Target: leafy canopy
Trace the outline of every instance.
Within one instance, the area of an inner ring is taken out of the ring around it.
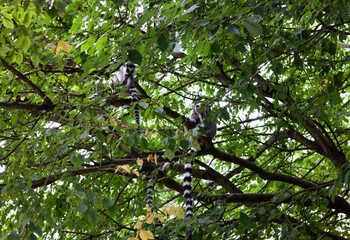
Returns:
[[[0,235],[2,239],[187,239],[186,228],[191,228],[194,239],[343,239],[350,235],[349,166],[349,66],[350,4],[347,0],[284,1],[280,0],[244,1],[109,1],[58,1],[0,0],[0,148],[0,187],[2,199],[0,207]],[[201,127],[191,125],[187,119],[193,102],[201,98],[212,107],[208,120],[218,123],[218,132],[212,146],[190,157],[187,153],[197,136],[203,134]],[[107,84],[126,60],[139,64],[136,73],[137,89],[140,95],[141,119],[140,133],[133,119],[133,102],[121,85],[114,94]],[[194,218],[184,221],[182,189],[183,163],[192,160],[196,163],[193,178]],[[146,173],[152,173],[155,185],[154,210],[146,209]],[[170,170],[166,175],[154,167],[158,163],[170,162]]]

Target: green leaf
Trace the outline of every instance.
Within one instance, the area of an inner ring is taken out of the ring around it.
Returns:
[[[31,233],[28,238],[28,240],[37,240],[38,239],[34,233]]]
[[[35,0],[38,5],[42,7],[45,3],[45,0]]]
[[[142,61],[142,55],[136,50],[131,50],[128,54],[128,60],[139,65],[141,65]]]
[[[7,54],[11,49],[9,47],[3,46],[5,47],[0,47],[0,55],[1,57],[5,57]]]
[[[3,24],[6,28],[13,29],[14,27],[14,25],[11,19],[7,19],[5,16],[3,19]]]
[[[85,130],[84,132],[80,134],[80,136],[82,139],[86,139],[89,134],[89,131]]]
[[[54,226],[56,225],[55,221],[56,222],[52,215],[48,214],[44,214],[44,219],[47,223],[48,225],[53,227]]]
[[[32,20],[32,12],[28,11],[28,13],[27,11],[23,19],[23,25],[27,28],[28,28]]]
[[[260,207],[258,210],[258,214],[262,216],[263,215],[266,213],[266,209],[264,207]]]
[[[35,224],[34,231],[38,236],[42,236],[43,234],[43,233],[42,229],[39,225]]]
[[[302,68],[303,67],[303,63],[299,56],[297,55],[295,55],[293,65],[294,63],[294,66],[298,68]]]
[[[145,138],[141,138],[140,142],[140,146],[144,148],[145,150],[148,146],[148,142]]]
[[[9,63],[13,63],[16,59],[16,52],[14,50],[8,55],[8,59],[7,59]]]
[[[8,240],[19,240],[20,239],[18,233],[17,232],[13,232],[5,239]]]
[[[160,115],[165,115],[165,112],[163,108],[161,107],[157,107],[155,110],[155,112],[159,114]]]
[[[31,1],[29,0],[25,0],[23,4],[23,10],[26,12],[28,8]]]
[[[246,19],[244,20],[243,21],[245,27],[248,31],[250,33],[254,36],[259,35],[263,34],[262,33],[262,29],[261,25],[255,22],[252,22]]]
[[[108,41],[107,36],[108,35],[104,35],[96,41],[97,51],[99,51],[104,48],[105,48],[107,41]]]
[[[97,131],[96,133],[96,137],[100,142],[104,142],[105,140],[105,136],[101,131]]]
[[[191,145],[191,142],[187,140],[181,140],[180,143],[179,142],[181,148],[184,149],[189,149]]]
[[[231,118],[229,112],[228,112],[226,107],[222,107],[224,108],[220,108],[220,117],[221,115],[223,119],[226,120],[230,120]]]
[[[88,222],[91,224],[89,225],[96,226],[99,221],[100,217],[99,213],[92,208],[90,208],[85,212],[85,217],[86,215]]]
[[[81,50],[81,51],[85,51],[91,47],[95,42],[96,38],[95,40],[95,37],[89,37],[89,38],[83,45],[82,43]]]
[[[237,25],[233,24],[228,24],[228,28],[227,32],[231,34],[239,34],[239,29]]]
[[[97,196],[96,192],[92,191],[88,192],[87,196],[87,200],[90,201],[94,201],[95,200]]]
[[[241,224],[245,226],[246,227],[248,227],[249,226],[251,221],[250,220],[250,219],[247,215],[242,212],[240,214],[240,220]]]
[[[167,39],[163,34],[162,36],[160,36],[157,40],[158,47],[162,50],[160,51],[164,51],[163,52],[167,50],[169,46],[169,43]]]
[[[84,162],[84,158],[83,156],[79,154],[79,155],[72,154],[70,158],[71,163],[76,167],[81,167],[81,166]]]
[[[65,12],[65,10],[66,6],[67,6],[65,2],[61,1],[59,1],[57,5],[59,13],[60,12]]]
[[[55,18],[57,16],[58,12],[56,8],[57,7],[51,6],[53,7],[49,8],[47,12],[48,14],[51,18]]]
[[[140,101],[139,104],[140,107],[142,108],[146,108],[150,105],[146,102],[144,102]]]
[[[261,21],[262,19],[263,18],[259,15],[252,15],[254,16],[250,16],[246,18],[247,21],[255,23]]]
[[[88,208],[88,206],[84,205],[86,204],[81,203],[80,205],[79,203],[78,210],[77,208],[78,212],[80,212],[82,215]]]
[[[22,49],[24,52],[28,52],[28,49],[29,51],[31,45],[31,41],[29,37],[27,35],[23,40],[23,44]]]
[[[80,199],[84,200],[86,197],[86,193],[82,191],[75,191],[75,195],[77,195]]]
[[[117,216],[117,215],[119,211],[117,207],[115,206],[117,205],[115,205],[111,206],[111,207],[107,209],[107,212],[110,217],[114,217]]]
[[[194,5],[192,6],[188,9],[181,14],[184,15],[190,13],[199,7],[198,5]]]
[[[212,43],[214,44],[211,44],[210,48],[212,53],[218,53],[220,50],[220,45],[216,43]]]
[[[111,207],[112,205],[113,207],[114,202],[113,200],[106,198],[103,199],[101,204],[102,208],[107,209]]]
[[[139,24],[142,25],[147,22],[152,18],[154,13],[151,11],[146,11],[142,16],[140,19]]]
[[[35,4],[35,12],[37,16],[40,16],[42,12],[41,6],[38,4]],[[45,0],[36,0],[37,3],[40,2],[45,2]]]
[[[16,62],[19,66],[23,61],[23,55],[20,51],[17,55],[16,60]]]
[[[164,157],[169,158],[167,159],[171,160],[175,157],[175,153],[169,149],[166,149],[164,153]]]

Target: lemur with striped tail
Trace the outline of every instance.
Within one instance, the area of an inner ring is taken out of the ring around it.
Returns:
[[[168,171],[168,166],[171,165],[167,162],[165,163],[158,163],[153,165],[155,165],[155,169],[151,172],[149,172],[146,174],[147,184],[147,207],[149,207],[151,212],[152,212],[154,208],[154,204],[153,199],[155,194],[154,193],[154,178],[153,178],[157,173],[155,172],[161,170],[164,175],[166,176]]]
[[[140,123],[140,116],[138,100],[139,101],[138,95],[136,90],[136,86],[134,74],[137,65],[131,62],[127,62],[119,68],[117,75],[113,76],[110,85],[111,89],[115,92],[115,85],[119,83],[125,86],[125,92],[132,95],[132,99],[135,104],[134,111],[134,116],[136,124],[139,125]],[[147,182],[148,180],[147,191],[147,205],[153,212],[153,208],[154,186],[153,179],[154,171],[146,174]],[[159,163],[155,166],[156,170],[161,169],[164,174],[166,175],[168,163]],[[138,126],[138,132],[140,129]]]
[[[215,122],[210,122],[207,118],[210,112],[210,109],[208,105],[202,106],[204,101],[197,101],[193,106],[191,114],[189,120],[198,124],[204,129],[205,136],[200,136],[195,139],[195,141],[200,147],[201,151],[208,147],[208,143],[211,143],[216,134],[217,130],[217,126]],[[184,188],[185,208],[186,208],[185,212],[186,220],[190,219],[193,215],[193,210],[192,189],[191,184],[193,163],[191,159],[191,162],[187,162],[184,166],[184,182],[183,186]],[[197,152],[197,150],[191,147],[191,153]]]
[[[119,83],[124,85],[125,87],[125,92],[130,94],[132,95],[132,99],[135,104],[134,111],[134,116],[136,124],[139,125],[140,123],[140,115],[139,106],[138,102],[139,100],[135,84],[134,72],[137,66],[137,65],[131,62],[126,62],[125,64],[121,66],[117,75],[113,76],[111,81],[110,86],[113,91],[115,91],[115,84]]]

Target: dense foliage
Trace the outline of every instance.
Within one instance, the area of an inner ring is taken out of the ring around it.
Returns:
[[[285,1],[281,0],[241,1],[161,1],[129,1],[119,0],[91,1],[0,0],[0,148],[0,191],[0,239],[148,239],[187,239],[186,228],[191,227],[194,239],[345,239],[350,236],[350,164],[349,92],[350,88],[350,2],[346,0]],[[203,98],[211,107],[210,119],[218,123],[218,132],[211,147],[192,156],[187,155],[195,137],[204,131],[188,121],[192,103]],[[126,60],[139,64],[136,73],[137,88],[140,96],[141,118],[140,133],[133,119],[133,102],[121,85],[115,94],[107,83]],[[193,184],[195,207],[194,217],[189,221],[184,220],[182,186],[183,163],[192,159],[195,164]],[[146,172],[153,172],[156,206],[153,213],[146,209]],[[167,175],[154,168],[156,162],[171,162]]]

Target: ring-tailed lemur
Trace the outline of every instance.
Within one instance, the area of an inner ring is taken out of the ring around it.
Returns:
[[[151,213],[153,210],[153,202],[154,188],[153,179],[153,175],[152,173],[148,173],[146,174],[147,184],[147,201],[146,205],[151,209]]]
[[[153,211],[153,206],[154,188],[153,177],[155,173],[156,170],[157,172],[160,168],[164,175],[167,175],[169,163],[167,162],[165,163],[157,163],[157,164],[154,171],[146,174],[147,181],[147,207],[149,207],[151,212]]]
[[[200,146],[202,151],[207,145],[207,141],[211,142],[216,135],[217,127],[216,123],[209,122],[207,118],[210,112],[209,106],[205,106],[201,107],[203,101],[197,101],[193,106],[191,114],[189,120],[196,123],[201,125],[203,128],[206,136],[201,136],[195,139],[195,142]],[[184,185],[183,183],[184,191],[185,205],[186,209],[185,213],[186,219],[190,219],[193,215],[193,201],[191,195],[191,191],[192,191],[191,187],[192,169],[192,161],[186,163],[184,167]],[[193,148],[191,150],[192,153],[198,151]]]
[[[140,123],[140,117],[139,106],[138,102],[139,100],[135,84],[134,72],[137,66],[137,65],[131,62],[126,62],[125,64],[121,66],[117,75],[113,76],[111,81],[110,86],[113,91],[115,91],[115,84],[119,82],[119,83],[124,85],[125,87],[125,92],[130,94],[132,95],[132,99],[135,105],[134,110],[134,116],[136,124],[139,125]]]

